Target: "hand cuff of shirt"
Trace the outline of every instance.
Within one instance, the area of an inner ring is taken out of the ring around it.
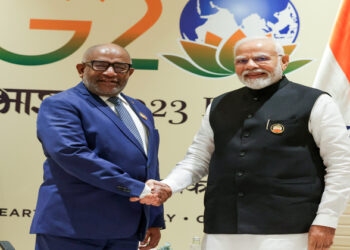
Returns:
[[[339,218],[338,217],[324,214],[318,214],[315,218],[312,224],[313,225],[325,226],[328,227],[337,228]]]
[[[151,193],[151,188],[148,186],[146,184],[142,192],[139,197],[141,199],[145,197],[147,195]]]
[[[176,182],[166,179],[162,180],[161,182],[169,186],[173,194],[174,193],[179,192],[182,190],[178,188],[177,187]]]

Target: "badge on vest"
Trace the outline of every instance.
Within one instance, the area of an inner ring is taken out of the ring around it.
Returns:
[[[147,120],[148,119],[146,115],[141,112],[139,112],[139,114],[143,119]]]
[[[284,127],[283,125],[279,123],[274,123],[276,124],[272,124],[270,127],[270,131],[275,134],[279,134],[283,133],[285,128]]]

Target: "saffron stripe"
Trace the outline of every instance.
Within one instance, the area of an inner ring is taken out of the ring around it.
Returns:
[[[344,0],[341,7],[333,32],[332,37],[330,43],[330,47],[338,63],[342,69],[350,83],[350,62],[349,58],[350,52],[350,22],[350,0]]]

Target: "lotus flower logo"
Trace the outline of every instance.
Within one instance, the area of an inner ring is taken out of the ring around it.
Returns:
[[[229,76],[235,74],[233,53],[233,49],[237,41],[247,36],[272,36],[284,46],[285,54],[291,55],[296,46],[295,42],[299,33],[300,21],[298,13],[291,0],[252,0],[248,1],[234,0],[189,0],[182,12],[180,19],[180,30],[182,38],[180,43],[188,57],[182,57],[175,55],[162,54],[162,56],[172,63],[184,70],[197,75],[216,78]],[[290,62],[288,67],[283,73],[287,73],[291,72],[310,62],[312,60],[298,60]]]
[[[189,57],[187,58],[175,55],[163,54],[162,56],[174,64],[182,69],[197,75],[214,78],[225,77],[235,74],[234,60],[233,49],[236,43],[242,38],[246,37],[242,30],[238,29],[234,34],[225,41],[218,36],[210,32],[206,33],[205,39],[204,43],[200,43],[186,40],[180,40],[180,44]],[[286,74],[291,72],[303,66],[312,60],[297,60],[290,62],[287,68],[284,72]],[[285,54],[291,55],[297,45],[294,44],[283,46]]]

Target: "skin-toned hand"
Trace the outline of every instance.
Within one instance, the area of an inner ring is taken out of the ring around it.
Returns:
[[[308,250],[329,250],[333,242],[334,237],[336,228],[333,228],[324,226],[312,225],[310,228],[308,235]]]
[[[166,184],[156,181],[154,183],[154,188],[152,191],[152,193],[156,194],[159,198],[160,199],[160,203],[156,204],[151,204],[154,205],[160,205],[164,203],[167,199],[171,197],[172,193],[172,191],[170,187]],[[140,202],[142,203],[142,199]]]
[[[132,197],[129,199],[132,203],[138,201],[143,204],[149,205],[158,206],[162,205],[172,194],[172,192],[171,188],[167,185],[158,181],[154,180],[151,179],[146,182],[146,186],[147,184],[151,189],[151,194],[146,195],[145,197],[141,199],[138,197]]]
[[[141,242],[140,243],[139,249],[142,250],[148,250],[154,248],[158,245],[159,242],[161,237],[160,228],[149,228],[146,233],[145,239]]]
[[[161,204],[161,203],[160,199],[156,193],[153,193],[154,188],[155,184],[157,181],[150,179],[145,184],[151,189],[151,193],[146,196],[143,198],[142,199],[142,203],[141,200],[139,197],[132,197],[129,199],[131,202],[135,202],[139,201],[140,203],[149,205],[156,204]]]

